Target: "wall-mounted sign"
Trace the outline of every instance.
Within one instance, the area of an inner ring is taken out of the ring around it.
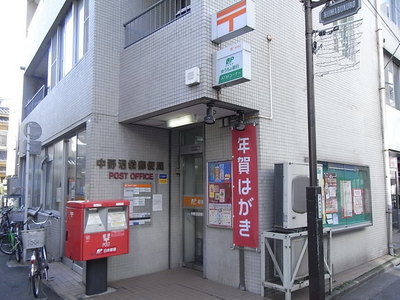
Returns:
[[[221,43],[228,40],[236,37],[240,35],[248,32],[254,30],[255,24],[255,4],[253,0],[243,0],[212,15],[212,41],[216,43]]]
[[[141,170],[156,171],[154,170],[163,171],[164,169],[164,162],[146,161],[141,161],[143,160],[138,161],[134,160],[118,159],[112,158],[114,159],[105,159],[101,158],[101,159],[96,160],[96,166],[98,166],[101,170],[103,167],[109,170],[121,169],[119,170]]]
[[[357,13],[361,7],[361,0],[344,0],[340,1],[336,1],[335,3],[331,3],[330,5],[323,8],[320,13],[320,23],[325,25],[339,20],[353,15]]]
[[[157,161],[147,161],[139,160],[141,161],[122,159],[105,159],[101,158],[101,159],[96,160],[96,165],[101,169],[105,168],[105,169],[109,170],[108,175],[108,179],[113,180],[113,179],[122,180],[155,180],[155,175],[151,172],[144,172],[147,171],[164,171],[164,162]],[[164,184],[168,183],[167,174],[159,174],[159,183]],[[137,170],[140,172],[131,172]]]
[[[158,180],[159,184],[167,184],[168,182],[168,175],[166,174],[159,174],[158,176],[159,182]]]
[[[152,201],[152,184],[142,183],[138,184],[134,184],[123,184],[123,199],[130,201],[129,210],[130,225],[142,225],[151,223]]]
[[[226,228],[232,228],[232,184],[231,161],[223,161],[221,162],[208,162],[207,176],[208,182],[207,181],[208,191],[208,225],[211,226]]]
[[[195,196],[190,196],[184,195],[183,200],[183,207],[188,208],[203,208],[204,202],[203,197]]]
[[[244,42],[241,42],[234,45],[225,48],[221,50],[216,52],[213,56],[214,64],[214,87],[224,87],[234,85],[251,80],[251,62],[250,45]]]

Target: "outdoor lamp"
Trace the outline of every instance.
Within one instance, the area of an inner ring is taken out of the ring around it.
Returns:
[[[242,110],[238,110],[240,111],[237,111],[237,118],[236,123],[234,127],[235,130],[241,131],[245,130],[244,116],[244,112]]]
[[[215,111],[213,108],[214,108],[214,105],[212,104],[207,104],[206,116],[204,118],[204,123],[205,123],[210,125],[215,123],[215,118],[214,116],[216,112]]]

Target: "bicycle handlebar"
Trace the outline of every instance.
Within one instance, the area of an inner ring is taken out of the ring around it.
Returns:
[[[43,225],[47,223],[49,220],[50,219],[60,219],[60,217],[58,216],[54,216],[52,212],[46,213],[47,215],[45,220],[43,221],[38,222],[33,219],[33,218],[37,217],[37,216],[39,212],[42,208],[42,205],[40,205],[40,207],[36,210],[35,211],[32,215],[32,216],[28,218],[24,224],[24,225],[27,224],[29,228],[29,224],[27,223],[38,225],[39,227],[43,227]]]

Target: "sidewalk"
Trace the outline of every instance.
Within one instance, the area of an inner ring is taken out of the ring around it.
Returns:
[[[137,300],[144,299],[177,300],[181,299],[202,300],[212,299],[227,300],[238,299],[258,300],[265,299],[258,295],[240,290],[239,289],[216,283],[207,279],[203,279],[200,272],[184,268],[180,268],[108,283],[110,287],[116,290],[107,294],[91,297],[91,299],[106,300],[133,299]],[[333,286],[333,293],[325,299],[338,299],[341,294],[353,288],[362,282],[396,265],[400,264],[400,257],[395,257],[388,255],[381,257],[357,267],[335,275]],[[81,281],[82,277],[60,262],[55,262],[50,264],[50,276],[55,278],[46,284],[63,298],[67,300],[74,300],[88,298],[84,295],[85,288]],[[292,293],[292,299],[308,299],[308,289],[306,288]],[[283,299],[282,294],[273,299]]]

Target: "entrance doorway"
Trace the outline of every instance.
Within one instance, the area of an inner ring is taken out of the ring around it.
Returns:
[[[198,270],[202,270],[203,262],[203,206],[203,154],[203,127],[198,127],[181,132],[181,187],[183,218],[183,265],[187,267],[193,268]]]

